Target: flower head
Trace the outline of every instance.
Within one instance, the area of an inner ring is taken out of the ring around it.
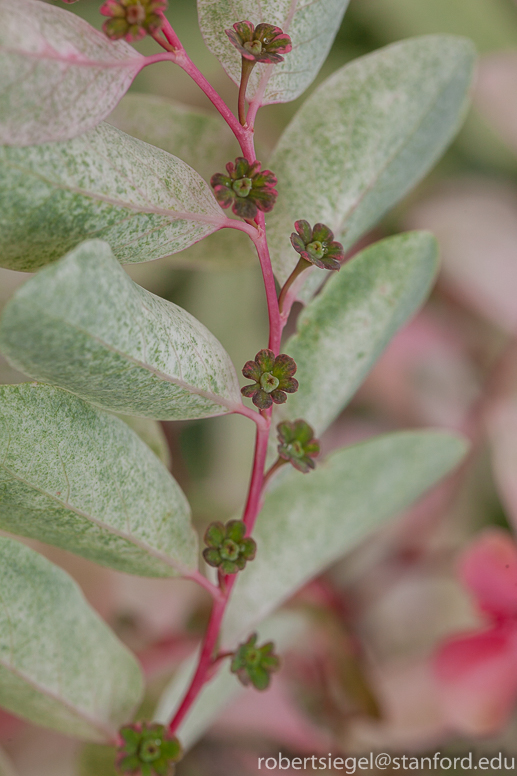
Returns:
[[[224,575],[233,574],[244,569],[247,562],[254,559],[256,551],[256,542],[250,537],[245,537],[246,527],[243,521],[231,520],[224,525],[220,522],[214,522],[208,528],[205,534],[205,542],[208,546],[203,552],[204,559],[210,566],[219,568]]]
[[[124,39],[129,42],[137,41],[149,34],[155,33],[162,27],[163,21],[161,14],[167,7],[167,0],[106,0],[100,10],[101,14],[110,18],[103,25],[104,32],[112,40]]]
[[[283,404],[287,399],[286,393],[295,393],[298,389],[298,381],[292,377],[296,373],[297,367],[293,359],[283,353],[276,357],[272,350],[264,349],[258,352],[254,361],[248,361],[242,371],[244,376],[255,381],[253,385],[244,386],[241,390],[242,394],[248,398],[252,398],[254,404],[260,409],[266,409],[272,406],[272,403]]]
[[[274,644],[269,642],[260,647],[256,646],[257,638],[257,634],[253,633],[246,643],[240,645],[234,654],[231,665],[231,671],[236,674],[240,682],[244,685],[248,685],[252,684],[257,690],[266,690],[270,683],[270,675],[280,668],[280,661],[277,655],[274,654]]]
[[[291,245],[302,258],[320,268],[330,270],[339,270],[345,255],[342,244],[334,240],[333,232],[324,224],[318,223],[312,228],[306,220],[300,220],[295,223],[296,232],[291,234]]]
[[[173,776],[175,769],[174,765],[182,756],[181,746],[177,738],[169,733],[165,725],[144,723],[138,723],[133,725],[127,725],[120,730],[120,735],[123,741],[119,748],[117,760],[117,768],[121,774],[133,776]]]
[[[227,175],[217,173],[212,176],[211,183],[217,200],[222,208],[228,208],[231,204],[233,213],[240,217],[250,220],[255,218],[258,210],[265,212],[271,211],[275,203],[278,193],[275,188],[277,181],[276,176],[269,170],[261,171],[261,163],[257,161],[251,163],[243,157],[237,157],[234,163],[230,162],[226,165]]]
[[[280,458],[291,463],[297,470],[306,473],[315,468],[314,458],[320,453],[320,444],[318,440],[314,438],[314,433],[312,427],[304,420],[299,419],[292,422],[284,421],[277,426],[278,438],[279,442],[278,451]]]
[[[251,61],[272,64],[280,63],[284,61],[282,54],[286,54],[292,50],[291,38],[278,27],[263,22],[255,27],[250,21],[242,21],[234,24],[232,29],[225,30],[231,42],[239,51],[243,58]]]
[[[434,668],[444,715],[449,725],[464,734],[477,736],[492,734],[500,729],[510,717],[517,699],[517,546],[507,533],[499,529],[488,529],[468,547],[461,560],[459,570],[462,581],[472,593],[485,622],[479,629],[449,637],[439,648],[434,657]]]

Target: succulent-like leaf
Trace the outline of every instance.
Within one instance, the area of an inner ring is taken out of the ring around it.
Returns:
[[[35,723],[81,739],[101,742],[114,740],[118,727],[130,718],[142,695],[143,681],[137,661],[89,606],[75,582],[63,571],[29,548],[7,537],[0,537],[0,703],[6,709]]]
[[[229,41],[225,31],[241,20],[249,20],[255,25],[264,22],[280,27],[292,40],[293,50],[284,55],[284,63],[274,65],[260,64],[256,65],[251,75],[247,94],[250,99],[257,96],[261,104],[267,104],[291,101],[300,96],[314,79],[327,56],[348,4],[349,0],[259,0],[198,0],[200,26],[206,43],[211,52],[217,57],[232,80],[239,84],[241,73],[241,54]]]
[[[360,385],[394,334],[420,306],[429,292],[437,271],[438,246],[434,237],[426,232],[411,232],[385,239],[365,249],[330,278],[323,290],[301,313],[297,323],[298,331],[284,346],[298,366],[299,389],[282,408],[279,414],[286,419],[304,418],[315,430],[316,435],[320,435],[337,416]]]
[[[5,308],[0,323],[0,348],[12,364],[36,380],[58,385],[109,411],[160,419],[188,419],[222,414],[242,405],[235,370],[225,350],[203,325],[181,308],[157,297],[133,283],[114,258],[108,245],[98,240],[86,242],[56,264],[42,271],[20,288]]]
[[[37,0],[0,0],[0,67],[2,86],[0,93],[0,143],[24,146],[72,138],[94,127],[111,112],[144,64],[146,60],[126,43],[109,41],[105,36],[73,13]]]
[[[298,260],[288,238],[296,219],[326,223],[347,250],[414,186],[428,172],[457,132],[465,113],[475,58],[473,46],[468,40],[454,36],[432,35],[400,42],[356,60],[334,73],[306,101],[284,133],[268,164],[277,176],[281,193],[276,208],[267,219],[274,270],[280,282],[284,283]],[[309,283],[320,284],[323,271],[313,270]]]
[[[207,182],[217,169],[223,169],[229,159],[234,159],[239,150],[234,137],[224,122],[219,116],[201,112],[180,103],[158,96],[133,92],[125,96],[107,119],[109,123],[126,133],[143,141],[158,147],[179,158],[196,170]]]
[[[466,450],[465,440],[445,432],[417,431],[390,434],[335,452],[308,477],[302,477],[294,472],[267,496],[254,533],[259,551],[253,563],[237,581],[223,626],[224,639],[230,643],[250,630],[306,582],[351,550],[373,530],[403,510],[453,468],[462,458]]]
[[[168,577],[197,567],[197,539],[190,522],[190,509],[183,493],[173,478],[152,452],[123,421],[97,409],[65,391],[45,385],[24,384],[0,387],[0,529],[15,534],[41,540],[121,571],[145,576]]]
[[[117,258],[122,263],[149,261],[181,251],[220,228],[226,220],[207,183],[188,165],[164,151],[127,135],[106,123],[101,123],[98,127],[72,140],[24,148],[0,146],[0,265],[12,269],[31,271],[59,258],[88,237],[99,237],[110,243]]]

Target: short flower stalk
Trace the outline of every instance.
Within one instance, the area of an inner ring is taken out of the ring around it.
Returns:
[[[246,111],[245,107],[247,87],[251,73],[257,63],[276,64],[283,62],[283,54],[289,53],[292,49],[291,38],[278,27],[263,22],[255,27],[249,20],[235,23],[231,29],[225,30],[231,42],[242,56],[241,75],[238,103],[238,112],[240,123],[246,127]]]

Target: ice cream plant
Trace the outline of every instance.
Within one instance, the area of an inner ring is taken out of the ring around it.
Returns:
[[[206,685],[219,671],[259,690],[266,689],[281,664],[271,640],[261,645],[250,621],[241,634],[224,632],[235,590],[246,578],[282,544],[291,551],[299,535],[276,536],[293,528],[283,513],[294,503],[302,518],[319,493],[332,514],[316,516],[331,521],[347,499],[341,489],[356,458],[345,448],[320,469],[318,435],[337,417],[381,348],[423,299],[434,276],[436,247],[428,234],[409,235],[375,249],[373,265],[360,257],[348,276],[342,243],[349,219],[357,237],[364,231],[430,167],[458,127],[471,77],[473,53],[466,42],[440,38],[410,52],[425,60],[422,78],[430,78],[431,88],[404,83],[408,42],[390,74],[389,90],[400,72],[402,100],[380,94],[366,110],[389,108],[416,106],[405,135],[398,123],[395,151],[378,138],[375,145],[389,150],[385,168],[401,163],[417,165],[393,174],[400,190],[394,198],[388,185],[368,198],[375,176],[368,177],[352,206],[342,190],[348,163],[333,136],[347,120],[345,100],[333,105],[328,94],[316,111],[309,103],[304,120],[329,122],[305,131],[295,164],[281,144],[269,171],[255,156],[255,119],[261,105],[295,99],[315,77],[343,16],[319,4],[292,5],[281,28],[273,0],[258,1],[254,21],[228,17],[227,4],[198,0],[203,30],[208,43],[239,86],[237,117],[191,60],[169,20],[166,0],[108,0],[98,7],[105,20],[102,34],[68,10],[36,0],[0,0],[0,27],[8,38],[8,87],[0,96],[0,173],[8,198],[0,219],[7,235],[15,227],[16,238],[1,251],[3,267],[33,272],[43,266],[8,302],[0,323],[0,349],[33,383],[0,387],[0,530],[42,540],[123,572],[152,577],[181,576],[199,584],[211,597],[211,614],[190,680],[165,723],[132,721],[143,687],[137,662],[84,601],[69,578],[39,554],[4,536],[0,536],[0,587],[14,596],[8,625],[0,629],[0,654],[11,654],[15,676],[34,670],[29,693],[6,692],[5,706],[14,713],[73,736],[116,745],[118,772],[138,776],[171,776],[181,755],[182,727]],[[221,343],[189,313],[133,284],[119,265],[176,254],[222,228],[244,232],[254,245],[262,274],[269,322],[269,339],[241,371],[250,383],[239,389],[236,371]],[[203,571],[198,570],[197,536],[191,526],[189,505],[177,482],[149,448],[116,413],[154,420],[192,420],[234,412],[255,424],[256,439],[247,497],[240,519],[213,522],[206,528]],[[161,61],[180,67],[211,101],[240,146],[240,155],[206,182],[182,160],[103,123],[141,69]],[[393,446],[409,467],[418,461],[418,451],[433,445],[440,449],[423,457],[422,470],[390,484],[396,497],[385,499],[386,484],[370,490],[383,497],[362,518],[387,519],[453,467],[461,455],[457,438],[416,436],[374,443]],[[310,539],[298,543],[308,557],[293,560],[269,594],[274,601],[261,619],[306,581],[334,561],[363,535],[356,525],[344,538],[341,524],[335,529],[310,526]],[[282,336],[302,278],[320,280],[312,268],[329,270],[330,281],[302,315],[298,334],[282,345]],[[424,118],[438,122],[436,148],[426,139],[426,152],[403,154]],[[270,495],[282,505],[278,524],[255,526],[274,477],[283,468],[279,486]],[[33,621],[55,665],[38,675],[36,655],[26,656]],[[361,478],[383,477],[382,465],[368,447]],[[127,44],[149,35],[162,49],[144,57]],[[445,108],[433,92],[454,77],[457,81]],[[348,314],[362,342],[343,349]],[[280,212],[281,228],[271,245],[266,220]],[[359,125],[380,128],[382,121],[365,116]],[[58,600],[60,608],[54,619],[38,620],[44,610],[53,613]],[[33,578],[43,598],[34,605]],[[32,697],[39,687],[49,706]],[[291,493],[283,502],[283,474]],[[390,274],[376,286],[377,272]],[[314,137],[325,151],[320,159]]]

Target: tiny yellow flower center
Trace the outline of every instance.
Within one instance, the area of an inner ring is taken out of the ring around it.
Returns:
[[[307,247],[312,254],[313,254],[315,258],[320,259],[325,255],[326,250],[325,246],[322,242],[318,241],[312,241]]]
[[[252,179],[244,177],[233,182],[232,187],[238,196],[243,198],[247,197],[251,190],[252,186]]]
[[[142,24],[145,20],[146,16],[146,11],[144,7],[139,3],[128,7],[126,15],[127,22],[132,25],[138,25]]]
[[[266,371],[260,378],[260,384],[263,390],[267,393],[271,393],[277,389],[280,381],[272,374]]]
[[[252,41],[248,41],[243,44],[244,46],[251,54],[256,55],[261,54],[263,46],[260,40],[254,40]]]
[[[233,540],[227,539],[223,544],[220,551],[221,557],[226,560],[233,561],[237,559],[239,555],[239,547]]]
[[[260,661],[260,650],[252,648],[247,651],[246,657],[246,661],[248,665],[257,665]]]
[[[288,445],[288,451],[295,457],[299,458],[303,456],[304,452],[302,444],[296,439],[294,442]]]
[[[153,762],[160,758],[161,750],[161,742],[158,738],[154,740],[147,740],[142,743],[139,754],[141,761],[146,762]]]

